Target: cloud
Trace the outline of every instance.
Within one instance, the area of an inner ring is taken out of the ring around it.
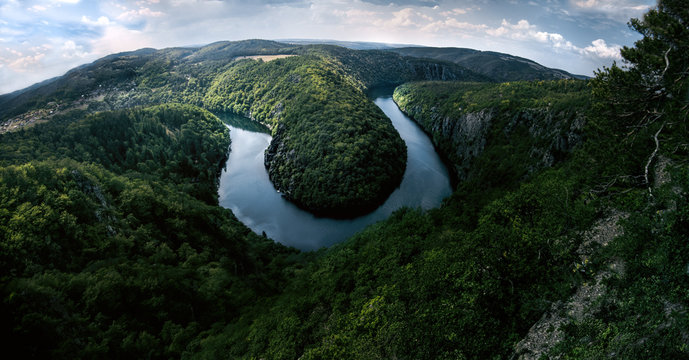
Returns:
[[[450,10],[442,12],[441,14],[448,17],[459,15],[463,15],[468,13],[468,12],[472,10],[472,8],[455,8]]]
[[[159,17],[164,15],[164,13],[159,11],[154,11],[147,7],[143,7],[136,10],[132,9],[133,10],[128,10],[118,15],[117,19],[130,22],[142,18]]]
[[[44,53],[36,53],[36,54],[17,57],[17,58],[9,62],[8,67],[16,71],[21,72],[32,71],[36,66],[40,64],[41,60],[47,55]]]
[[[647,0],[570,0],[573,9],[595,16],[601,16],[619,22],[625,23],[631,18],[639,18],[655,4],[655,1]]]
[[[32,7],[28,8],[29,11],[34,12],[39,12],[46,11],[48,8],[45,6],[40,5],[36,4],[38,5],[33,5]]]
[[[362,0],[363,2],[372,4],[376,5],[389,6],[393,5],[404,6],[421,6],[432,7],[438,5],[439,1],[435,0]]]
[[[395,12],[393,12],[393,18],[386,23],[389,25],[395,27],[406,27],[418,25],[417,20],[421,15],[421,14],[415,11],[411,8],[405,8]]]
[[[423,31],[433,32],[436,33],[445,31],[458,30],[462,31],[464,36],[469,35],[463,32],[467,31],[473,33],[488,29],[488,26],[484,24],[475,24],[467,22],[458,21],[457,19],[453,18],[447,18],[442,20],[432,22],[422,28]]]
[[[391,13],[359,9],[339,10],[333,11],[333,14],[342,19],[345,24],[352,24],[369,25],[384,31],[394,31],[405,28],[414,29],[420,28],[434,20],[431,17],[412,8],[403,8]]]
[[[509,23],[507,20],[503,19],[500,27],[486,30],[489,35],[497,37],[502,37],[525,42],[532,41],[548,45],[557,51],[562,51],[569,52],[585,56],[590,58],[609,59],[613,59],[617,60],[621,59],[620,50],[622,46],[616,45],[608,46],[604,39],[599,39],[592,41],[591,45],[582,48],[575,45],[561,34],[539,31],[537,26],[531,24],[526,20],[522,19],[515,24]],[[596,0],[587,0],[591,2]]]
[[[82,16],[81,21],[83,23],[90,26],[107,26],[111,24],[111,22],[108,17],[104,16],[100,16],[97,20],[92,20],[88,17],[86,16]]]
[[[62,53],[62,57],[70,59],[75,58],[84,58],[91,54],[87,53],[89,52],[84,51],[84,47],[82,45],[78,45],[72,40],[68,40],[64,42],[61,48]]]
[[[120,25],[114,25],[106,27],[102,36],[91,41],[92,53],[102,56],[114,53],[133,50],[146,47],[150,47],[154,45],[153,41],[146,34],[139,30],[128,29]]]
[[[617,45],[608,46],[603,39],[597,39],[592,42],[592,45],[588,46],[583,49],[583,52],[596,56],[596,57],[609,59],[620,60],[622,59],[620,54],[621,46]]]
[[[500,27],[492,29],[487,29],[486,33],[492,36],[501,37],[507,37],[516,40],[522,40],[535,39],[542,42],[547,40],[549,34],[544,32],[538,32],[535,25],[531,25],[527,20],[523,19],[519,20],[516,24],[509,23],[506,19],[503,19]]]

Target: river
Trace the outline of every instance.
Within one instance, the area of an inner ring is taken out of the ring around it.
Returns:
[[[304,250],[315,250],[322,247],[327,247],[342,241],[371,224],[387,218],[396,210],[402,207],[429,209],[439,206],[444,198],[452,193],[448,171],[435,150],[430,140],[420,127],[401,112],[389,95],[377,97],[374,101],[391,120],[393,125],[407,145],[407,165],[401,184],[378,209],[366,215],[353,219],[336,219],[317,217],[286,200],[277,192],[270,181],[264,165],[264,152],[271,140],[271,135],[230,126],[231,149],[225,170],[221,173],[219,191],[219,202],[221,206],[231,209],[237,218],[258,234],[264,233],[269,237],[285,245]]]

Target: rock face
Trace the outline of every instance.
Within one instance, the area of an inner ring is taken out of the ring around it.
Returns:
[[[425,132],[431,134],[434,144],[452,164],[452,170],[459,180],[466,180],[472,159],[483,151],[486,144],[487,134],[496,113],[492,108],[473,113],[468,113],[456,119],[441,116],[436,107],[432,107],[429,113],[424,112],[422,106],[418,105],[405,106],[398,103],[399,108],[412,119],[421,125]]]
[[[581,142],[585,118],[583,112],[575,112],[555,111],[549,108],[527,108],[516,110],[506,110],[495,107],[489,107],[476,111],[463,113],[458,117],[444,116],[435,104],[426,104],[405,101],[398,97],[395,100],[401,110],[420,125],[431,137],[442,156],[448,160],[457,179],[461,181],[471,178],[473,161],[482,154],[487,146],[503,143],[525,142],[528,146],[518,150],[527,152],[529,163],[525,164],[527,174],[552,166]]]
[[[563,111],[555,112],[549,109],[539,108],[533,109],[525,109],[514,115],[505,131],[508,136],[514,128],[520,125],[528,126],[528,133],[535,141],[530,151],[530,157],[536,161],[529,169],[529,174],[539,169],[553,166],[557,160],[572,150],[574,146],[582,141],[582,133],[585,122],[585,116],[579,112],[572,114]]]
[[[573,322],[580,322],[595,312],[599,299],[609,291],[604,282],[612,277],[620,277],[624,275],[626,265],[620,260],[608,263],[606,268],[596,274],[592,282],[583,283],[570,298],[563,302],[555,302],[529,330],[526,336],[515,345],[511,359],[528,360],[535,360],[543,358],[550,358],[549,354],[564,338],[563,327]],[[620,220],[627,218],[629,214],[617,211],[613,209],[608,217],[601,219],[589,230],[581,234],[584,240],[577,252],[581,262],[575,265],[575,271],[584,273],[591,270],[588,266],[595,247],[600,246],[605,247],[615,238],[623,234],[623,228],[619,225]]]

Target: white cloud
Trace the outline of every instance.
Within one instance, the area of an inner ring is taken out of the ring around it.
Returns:
[[[564,36],[558,33],[553,33],[542,31],[538,31],[538,27],[523,19],[514,24],[508,22],[507,20],[503,19],[500,27],[487,29],[486,33],[495,37],[501,37],[525,42],[532,41],[548,45],[557,51],[562,51],[569,52],[585,56],[590,58],[609,59],[613,59],[617,60],[621,59],[619,52],[621,46],[617,45],[608,46],[606,42],[602,39],[594,40],[590,45],[583,48],[575,46],[571,41],[566,40]],[[589,2],[596,0],[588,0]]]
[[[593,55],[600,58],[620,60],[622,59],[620,52],[622,46],[616,45],[608,46],[603,39],[597,39],[592,42],[592,45],[585,47],[583,50],[585,53]]]
[[[128,10],[120,14],[117,18],[118,20],[129,21],[133,21],[139,18],[146,17],[146,18],[151,17],[159,17],[164,15],[164,13],[159,11],[154,11],[149,8],[145,7],[137,10],[131,9],[133,10]]]
[[[459,30],[472,32],[478,32],[484,30],[488,28],[488,26],[484,24],[475,24],[467,22],[461,22],[456,19],[452,18],[446,18],[446,19],[437,21],[430,23],[422,28],[421,31],[434,32],[434,33],[452,30]]]
[[[62,53],[62,57],[70,59],[75,58],[83,58],[88,57],[89,53],[85,51],[83,46],[76,44],[73,40],[68,40],[64,42],[61,48]]]
[[[355,9],[341,10],[337,9],[332,12],[332,14],[341,19],[344,24],[371,23],[380,21],[380,15],[378,12],[370,11],[359,9]]]
[[[631,18],[636,18],[641,17],[643,13],[649,10],[655,2],[651,0],[569,0],[574,9],[595,15],[600,15],[616,21],[625,23]]]
[[[48,8],[45,6],[40,5],[36,4],[38,5],[34,5],[28,9],[29,11],[34,12],[39,12],[46,11]]]
[[[0,27],[0,34],[5,35],[12,37],[20,35],[24,34],[23,33],[22,31],[16,29],[5,27]]]
[[[473,9],[469,8],[455,8],[450,10],[440,13],[442,14],[442,15],[450,17],[451,16],[462,15],[466,14]]]
[[[418,24],[415,21],[417,13],[411,8],[405,8],[395,12],[393,12],[393,17],[388,23],[389,25],[394,26],[413,26]]]
[[[108,17],[104,16],[100,16],[97,20],[92,20],[88,17],[86,16],[82,16],[81,21],[83,23],[92,26],[107,26],[112,24]]]
[[[153,46],[154,42],[145,34],[141,31],[128,29],[120,25],[107,26],[102,36],[91,41],[91,52],[99,56],[125,51],[135,50],[141,48]]]
[[[517,40],[522,40],[535,39],[541,41],[547,40],[549,33],[538,32],[536,26],[530,24],[527,20],[523,19],[519,20],[516,24],[511,24],[505,19],[503,19],[500,27],[492,29],[487,29],[486,33],[492,36],[501,37],[506,37]]]
[[[8,67],[14,70],[19,72],[32,71],[40,62],[46,55],[45,53],[36,53],[38,54],[23,56],[18,58],[8,64]]]

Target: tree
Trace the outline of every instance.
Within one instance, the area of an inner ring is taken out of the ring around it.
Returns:
[[[646,13],[642,19],[631,19],[629,26],[644,36],[636,42],[634,47],[625,47],[620,51],[625,63],[621,68],[615,64],[598,72],[596,77],[592,82],[594,96],[599,100],[596,111],[604,118],[616,118],[617,121],[602,120],[597,123],[606,134],[622,138],[620,144],[630,146],[634,158],[641,152],[648,153],[649,144],[653,149],[645,162],[643,178],[644,184],[650,188],[649,170],[661,147],[660,135],[664,131],[687,134],[687,116],[689,108],[689,34],[689,9],[683,0],[660,0],[657,6]],[[667,138],[666,144],[676,149],[688,146]]]

